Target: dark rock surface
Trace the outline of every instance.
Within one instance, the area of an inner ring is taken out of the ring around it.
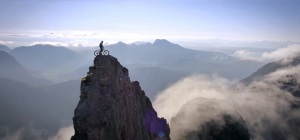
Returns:
[[[70,139],[75,140],[170,140],[169,136],[170,130],[165,118],[158,118],[156,112],[153,108],[151,103],[148,97],[146,97],[144,91],[140,88],[139,81],[131,82],[129,77],[128,70],[119,63],[117,59],[111,56],[98,55],[94,61],[94,65],[90,67],[86,77],[82,78],[80,100],[75,110],[75,114],[73,118],[73,122],[75,131],[75,135]]]

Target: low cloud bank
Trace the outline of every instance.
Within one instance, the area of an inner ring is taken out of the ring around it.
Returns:
[[[237,50],[239,51],[235,51],[233,55],[243,60],[259,61],[261,61],[261,59],[258,59],[260,58],[255,56],[258,55],[250,51],[244,50]]]
[[[84,40],[73,40],[75,41],[65,42],[49,41],[37,41],[30,44],[31,45],[44,44],[56,46],[71,47],[88,47],[89,45],[88,41]]]
[[[280,48],[274,51],[270,52],[266,52],[262,54],[262,58],[265,59],[272,59],[270,60],[278,59],[282,59],[286,57],[286,56],[293,57],[294,57],[300,54],[300,46],[299,44],[295,44],[293,45],[289,45],[289,46],[284,48]]]
[[[48,140],[65,140],[69,139],[75,134],[74,129],[72,124],[71,126],[65,127],[60,129],[57,134],[49,138]]]
[[[300,54],[300,44],[293,44],[295,45],[290,45],[286,47],[277,49],[277,50],[272,51],[268,52],[265,52],[261,54],[254,53],[250,51],[244,50],[240,50],[236,51],[233,55],[243,60],[260,61],[274,61],[285,58],[286,56],[293,57],[294,57]]]
[[[3,140],[16,140],[33,139],[37,139],[56,140],[69,140],[75,133],[72,125],[69,126],[60,128],[58,132],[55,134],[49,137],[49,133],[46,131],[34,128],[33,126],[20,128],[14,131],[8,128],[0,128],[0,139]]]
[[[0,40],[0,45],[9,45],[14,43],[14,41],[6,41]]]
[[[282,137],[289,139],[296,139],[300,138],[296,128],[299,128],[300,124],[300,110],[292,107],[295,103],[299,103],[299,99],[288,92],[279,88],[276,84],[278,80],[281,80],[285,78],[287,74],[295,76],[295,78],[299,78],[300,72],[300,67],[291,67],[289,68],[281,69],[264,77],[261,81],[256,81],[247,86],[242,84],[234,85],[229,81],[223,78],[214,76],[210,77],[202,75],[194,75],[186,78],[176,83],[160,93],[155,100],[153,105],[160,117],[165,117],[168,121],[172,123],[171,119],[177,116],[179,112],[183,111],[189,116],[188,119],[175,121],[182,121],[179,128],[171,124],[171,138],[174,140],[178,140],[185,134],[191,131],[195,131],[195,128],[217,117],[219,111],[221,115],[221,112],[233,110],[240,114],[246,122],[249,131],[253,139],[278,139]],[[194,106],[201,106],[200,113],[195,111]],[[187,103],[191,107],[184,107]]]

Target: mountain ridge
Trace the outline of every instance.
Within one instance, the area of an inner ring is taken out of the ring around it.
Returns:
[[[280,69],[292,66],[296,66],[300,64],[300,54],[299,56],[291,57],[279,60],[280,61],[271,62],[266,64],[260,68],[255,72],[246,78],[242,80],[241,81],[246,84],[248,84],[253,81],[258,80],[262,77],[266,75],[276,71]]]
[[[23,65],[27,68],[37,72],[58,71],[58,70],[62,71],[67,68],[71,67],[76,67],[76,63],[77,64],[81,62],[80,60],[81,56],[76,52],[65,47],[58,47],[50,45],[46,45],[36,44],[38,45],[28,46],[24,46],[13,49],[10,53],[13,56]]]
[[[0,50],[8,53],[11,51],[11,48],[7,47],[8,46],[2,45],[0,43]]]
[[[23,67],[14,57],[3,51],[0,51],[0,70],[1,68],[0,77],[1,77],[13,80],[24,82],[28,84],[38,86],[48,83],[49,81],[46,80],[38,77],[38,74],[35,73]]]

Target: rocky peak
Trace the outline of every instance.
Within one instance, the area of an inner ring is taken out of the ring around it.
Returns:
[[[178,48],[182,48],[180,45],[172,43],[165,39],[156,39],[153,44],[153,46],[158,47],[170,49],[173,48],[171,49]]]
[[[80,100],[75,110],[73,121],[75,131],[75,135],[70,139],[75,140],[170,140],[169,136],[170,130],[165,118],[158,118],[156,112],[153,108],[151,102],[142,89],[137,81],[131,83],[127,68],[122,66],[115,57],[99,55],[94,60],[94,65],[90,67],[86,77],[82,78]]]
[[[127,44],[123,42],[120,41],[115,44],[115,45],[124,47],[128,47],[128,44]]]
[[[156,39],[153,44],[155,46],[165,46],[174,45],[174,44],[165,39]]]

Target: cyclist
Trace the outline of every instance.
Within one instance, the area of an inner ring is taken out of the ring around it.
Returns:
[[[100,49],[100,53],[101,55],[104,49],[103,42],[104,41],[101,41],[99,45]]]

